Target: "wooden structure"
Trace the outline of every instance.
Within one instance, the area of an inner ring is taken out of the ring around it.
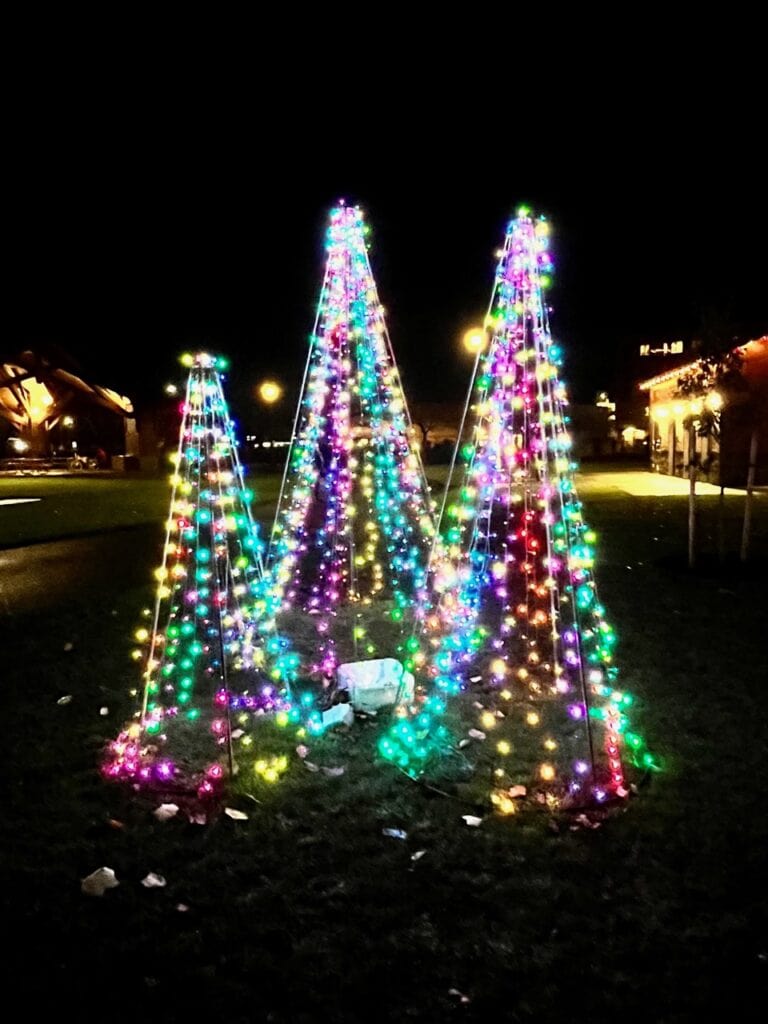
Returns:
[[[53,454],[51,440],[58,428],[74,423],[75,415],[89,415],[100,409],[120,419],[105,432],[116,438],[114,444],[103,443],[104,448],[121,448],[120,454],[136,455],[138,442],[133,406],[129,399],[110,389],[87,383],[69,370],[33,352],[25,351],[0,365],[0,418],[8,422],[15,433],[16,453],[28,459],[46,459]]]

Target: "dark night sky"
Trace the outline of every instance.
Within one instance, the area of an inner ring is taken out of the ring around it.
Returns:
[[[60,345],[76,359],[87,377],[147,401],[159,394],[163,382],[178,376],[177,354],[198,345],[221,351],[232,359],[231,387],[239,413],[247,418],[248,390],[267,373],[295,388],[301,375],[322,267],[325,218],[337,196],[362,204],[373,228],[371,258],[408,393],[415,399],[458,399],[465,392],[469,365],[459,346],[460,333],[484,314],[505,223],[523,201],[552,220],[555,266],[552,329],[566,349],[566,375],[576,399],[591,400],[600,387],[619,391],[641,341],[666,341],[695,334],[702,303],[729,310],[746,335],[768,331],[768,206],[764,157],[760,158],[758,72],[691,86],[685,76],[666,93],[616,96],[612,88],[564,92],[527,118],[503,89],[488,85],[494,102],[438,88],[425,77],[412,92],[383,92],[332,125],[327,101],[268,97],[254,80],[233,106],[204,91],[175,85],[158,96],[115,88],[106,102],[86,82],[31,98],[10,130],[12,186],[6,191],[8,275],[5,280],[3,355],[25,347]]]

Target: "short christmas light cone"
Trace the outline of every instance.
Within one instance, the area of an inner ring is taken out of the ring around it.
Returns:
[[[433,510],[418,450],[412,440],[407,409],[367,251],[366,228],[361,210],[340,204],[332,211],[327,236],[327,261],[278,509],[270,545],[269,566],[279,641],[271,640],[273,674],[290,690],[296,703],[317,710],[333,688],[339,663],[392,656],[407,660],[413,606],[423,600],[429,554],[435,536]]]
[[[163,563],[156,573],[158,583],[154,611],[147,611],[147,623],[136,632],[135,660],[143,665],[141,705],[135,719],[109,747],[103,770],[108,777],[170,787],[195,788],[200,796],[213,794],[233,768],[232,716],[243,709],[242,718],[258,706],[273,707],[276,697],[271,686],[254,689],[252,627],[255,605],[261,598],[263,549],[250,511],[253,493],[245,484],[238,457],[234,428],[223,392],[221,374],[226,361],[203,353],[181,359],[189,371],[173,473]]]
[[[522,209],[509,226],[500,256],[486,327],[488,345],[478,355],[447,494],[456,495],[444,508],[441,520],[448,558],[433,565],[433,608],[425,617],[424,645],[430,665],[429,682],[407,715],[381,739],[380,751],[411,775],[418,775],[435,749],[446,699],[471,684],[480,715],[474,731],[492,780],[494,803],[505,812],[514,811],[516,794],[528,791],[551,805],[574,806],[626,796],[623,751],[646,768],[654,765],[642,739],[628,729],[627,709],[633,699],[618,686],[614,649],[616,637],[598,597],[593,576],[596,536],[587,524],[575,489],[566,393],[558,372],[562,354],[550,336],[545,291],[550,282],[549,224]]]

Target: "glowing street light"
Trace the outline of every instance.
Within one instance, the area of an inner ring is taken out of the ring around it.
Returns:
[[[485,348],[487,339],[485,331],[482,328],[476,327],[466,331],[463,337],[463,344],[466,351],[470,354],[475,356]]]
[[[258,386],[257,393],[262,402],[268,405],[271,405],[279,401],[283,393],[283,389],[281,385],[273,380],[265,380]]]
[[[164,390],[167,395],[172,397],[178,394],[178,386],[172,383],[165,384]]]

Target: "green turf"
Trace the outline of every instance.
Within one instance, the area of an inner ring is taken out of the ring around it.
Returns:
[[[33,498],[41,500],[23,504],[0,506],[0,548],[161,521],[167,514],[170,492],[168,480],[142,477],[7,477],[0,477],[0,499],[19,498]],[[258,515],[266,502],[270,510],[276,500],[280,479],[274,472],[267,475],[255,474],[248,478],[257,493],[254,511]]]
[[[483,808],[418,787],[371,757],[378,728],[370,724],[311,743],[310,761],[346,770],[340,778],[309,772],[294,755],[284,781],[274,786],[243,776],[232,800],[250,819],[199,826],[178,819],[158,825],[144,801],[102,782],[95,768],[100,747],[131,711],[131,633],[147,595],[142,591],[98,595],[39,620],[19,617],[3,624],[2,720],[4,724],[2,884],[4,929],[12,945],[3,962],[12,992],[30,1016],[49,1006],[81,1020],[336,1022],[398,1021],[696,1021],[710,1019],[761,1020],[768,969],[765,783],[768,709],[765,572],[768,562],[768,520],[764,498],[756,510],[755,564],[748,575],[708,563],[693,577],[684,570],[685,500],[603,496],[593,488],[587,517],[600,533],[598,579],[602,598],[619,635],[623,685],[639,698],[632,717],[666,765],[665,772],[645,781],[627,809],[595,830],[573,830],[543,814],[485,819],[479,829],[466,828],[460,816]],[[102,864],[114,868],[122,884],[99,900],[81,895],[78,880]],[[716,501],[702,502],[701,539],[714,551]],[[737,544],[740,501],[728,499],[728,547]],[[167,877],[167,888],[146,890],[138,883],[151,870]],[[407,830],[405,842],[381,835],[384,826]]]

